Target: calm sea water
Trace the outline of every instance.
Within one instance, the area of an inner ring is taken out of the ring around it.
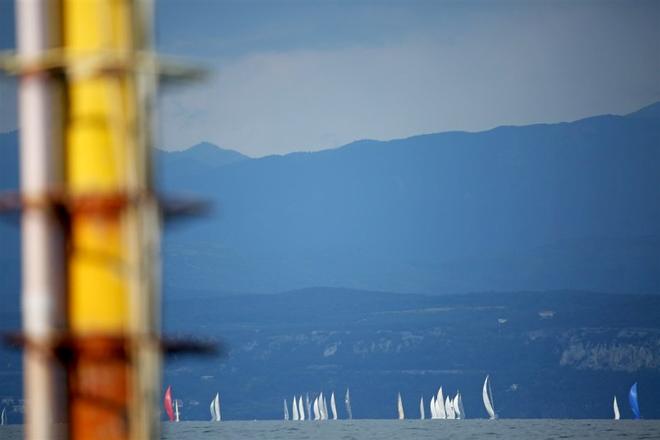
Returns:
[[[544,440],[563,439],[660,439],[660,420],[623,421],[595,420],[527,420],[506,419],[493,421],[476,420],[447,421],[433,420],[366,420],[311,422],[257,421],[231,421],[219,423],[195,422],[168,423],[163,425],[162,440],[245,439],[312,439],[316,440],[331,439],[430,439],[449,438],[453,440],[484,439],[500,439],[515,440],[540,439]],[[0,439],[13,440],[22,438],[22,426],[16,425],[0,427]]]

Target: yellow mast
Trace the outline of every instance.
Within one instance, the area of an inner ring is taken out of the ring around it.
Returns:
[[[84,60],[96,59],[101,68],[89,75],[69,75],[66,89],[66,186],[70,200],[87,200],[87,203],[76,203],[70,213],[68,321],[74,356],[69,368],[70,437],[84,439],[152,438],[156,431],[154,403],[159,381],[158,328],[152,259],[158,235],[156,206],[152,199],[147,146],[143,126],[148,118],[139,116],[146,111],[143,91],[138,91],[148,83],[139,79],[139,66],[130,65],[141,45],[149,40],[140,34],[147,31],[136,2],[127,0],[63,0],[63,46],[65,57],[82,68]],[[113,66],[112,60],[130,60]]]

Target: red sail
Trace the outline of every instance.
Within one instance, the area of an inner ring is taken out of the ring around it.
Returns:
[[[173,422],[175,419],[173,407],[173,402],[171,392],[171,386],[168,386],[165,393],[163,404],[166,412],[170,421]]]

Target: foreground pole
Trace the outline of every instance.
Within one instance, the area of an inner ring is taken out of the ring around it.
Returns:
[[[23,198],[34,202],[26,204],[22,217],[22,317],[24,338],[27,342],[24,353],[25,433],[27,439],[45,439],[61,436],[67,404],[64,371],[51,349],[57,336],[64,332],[66,323],[65,299],[66,295],[65,277],[64,224],[47,202],[49,194],[63,185],[61,114],[62,116],[61,82],[47,71],[34,71],[21,76],[19,96],[21,139],[21,187]],[[17,37],[19,56],[26,60],[38,60],[47,51],[61,45],[57,2],[46,0],[24,0],[16,2]]]
[[[2,67],[21,76],[21,198],[3,197],[4,207],[22,208],[23,282],[22,296],[26,422],[26,438],[39,440],[67,435],[73,439],[143,439],[159,437],[159,402],[161,369],[160,302],[158,281],[161,210],[176,215],[194,213],[204,209],[195,203],[174,203],[169,210],[160,207],[154,194],[151,165],[150,113],[158,75],[184,79],[200,76],[195,70],[163,64],[150,53],[152,5],[150,0],[17,0],[19,56],[1,56]],[[185,343],[169,345],[172,351],[216,352],[210,345]]]
[[[157,428],[154,405],[159,379],[158,308],[154,283],[154,259],[159,231],[157,208],[152,195],[146,112],[150,97],[150,81],[139,73],[138,51],[146,50],[148,22],[143,3],[127,0],[63,0],[64,51],[73,71],[67,80],[66,141],[67,190],[71,199],[85,202],[75,203],[70,210],[70,257],[68,263],[69,290],[68,303],[69,326],[75,355],[69,365],[70,437],[76,439],[103,439],[150,438],[155,436]],[[86,60],[94,71],[89,74],[77,60]]]

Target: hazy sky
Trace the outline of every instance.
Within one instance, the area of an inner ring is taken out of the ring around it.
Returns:
[[[480,130],[499,125],[571,120],[600,113],[627,113],[660,99],[660,1],[457,1],[283,1],[158,0],[156,17],[158,49],[163,53],[182,55],[213,68],[214,74],[204,83],[162,91],[158,145],[168,149],[181,149],[204,140],[254,156],[335,147],[362,138],[387,139],[448,130]],[[1,114],[0,130],[8,125],[6,109]]]
[[[626,113],[660,99],[660,2],[585,2],[539,1],[509,2],[410,2],[396,1],[358,2],[277,2],[191,2],[159,1],[158,38],[160,51],[202,58],[216,69],[211,81],[163,95],[161,141],[166,148],[181,148],[204,139],[252,155],[327,148],[363,138],[387,139],[444,130],[480,130],[503,124],[562,121],[603,113]]]

